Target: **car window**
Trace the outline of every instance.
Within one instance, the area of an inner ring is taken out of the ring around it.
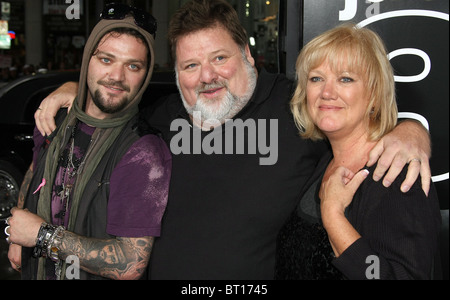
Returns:
[[[24,114],[22,118],[22,121],[27,124],[33,124],[35,123],[34,116],[35,113],[43,99],[45,99],[49,94],[55,90],[58,86],[49,86],[51,87],[46,87],[35,92],[35,93],[31,94],[27,102],[26,103],[26,107],[24,111]]]

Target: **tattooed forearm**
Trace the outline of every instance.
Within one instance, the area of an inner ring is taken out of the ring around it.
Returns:
[[[21,209],[23,209],[25,204],[25,199],[30,186],[31,181],[33,176],[33,165],[32,163],[29,169],[25,175],[21,188],[19,192],[18,199],[17,207]]]
[[[115,280],[131,280],[140,279],[147,267],[153,244],[154,239],[152,237],[140,238],[118,238],[110,240],[106,240],[92,239],[79,236],[69,232],[65,232],[62,241],[60,253],[60,259],[65,260],[67,256],[74,255],[80,259],[80,265],[83,270],[92,274]]]

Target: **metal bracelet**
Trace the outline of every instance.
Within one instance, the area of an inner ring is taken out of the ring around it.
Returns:
[[[64,235],[64,231],[66,230],[64,227],[60,226],[61,227],[57,227],[50,240],[48,245],[47,252],[47,257],[51,259],[51,260],[55,262],[59,262],[60,258],[59,259],[60,248],[61,250],[62,239]]]

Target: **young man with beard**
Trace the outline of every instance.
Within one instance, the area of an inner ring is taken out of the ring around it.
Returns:
[[[30,181],[23,184],[28,190],[26,197],[20,199],[19,208],[14,208],[6,230],[10,247],[9,257],[13,268],[21,271],[23,279],[137,279],[141,278],[146,269],[155,237],[159,236],[161,223],[167,202],[171,168],[171,156],[168,148],[161,138],[152,134],[141,134],[136,130],[138,121],[138,105],[151,79],[154,63],[154,36],[156,29],[156,21],[153,17],[138,9],[123,5],[108,5],[102,15],[102,19],[93,30],[85,48],[78,92],[73,108],[64,119],[53,136],[45,140],[37,133],[35,139],[34,160],[27,177]],[[77,271],[67,264],[67,257],[76,258],[81,269]]]
[[[283,75],[270,74],[263,70],[258,72],[248,46],[248,39],[235,11],[225,0],[194,0],[187,3],[173,16],[169,30],[169,38],[176,63],[175,68],[180,95],[170,96],[142,114],[151,126],[158,128],[171,148],[180,148],[172,140],[183,134],[187,123],[191,132],[178,141],[191,150],[174,155],[168,206],[163,220],[162,235],[156,240],[149,267],[149,279],[214,280],[269,280],[274,278],[276,239],[280,229],[294,209],[305,189],[313,180],[312,175],[319,160],[330,148],[327,144],[307,141],[300,138],[289,108],[293,83]],[[424,163],[422,168],[425,190],[429,189],[428,146],[423,140],[429,140],[427,132],[414,123],[404,124],[377,146],[371,157],[372,165],[384,153],[381,166],[374,174],[379,180],[394,160],[384,183],[388,185],[411,159],[420,157]],[[53,124],[44,121],[52,118],[56,106],[71,105],[59,97],[71,92],[72,86],[63,87],[60,95],[54,95],[42,104],[44,109],[36,114],[42,133],[51,133]],[[261,158],[268,154],[251,144],[269,138],[275,138],[279,151],[275,163],[262,166]],[[414,167],[404,185],[405,191],[417,177],[420,167]],[[203,150],[206,140],[222,150],[209,153]],[[234,132],[233,145],[226,142]],[[233,131],[227,130],[230,122],[234,123]],[[230,148],[235,154],[226,154]]]

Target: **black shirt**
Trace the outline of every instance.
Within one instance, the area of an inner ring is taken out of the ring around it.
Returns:
[[[155,109],[149,110],[145,116],[151,125],[161,131],[173,154],[173,167],[168,206],[163,221],[161,238],[156,239],[150,262],[150,279],[210,280],[269,280],[274,278],[276,239],[279,231],[295,207],[320,158],[328,149],[325,143],[315,143],[301,139],[288,106],[292,95],[292,82],[283,75],[273,75],[264,71],[260,73],[256,90],[250,102],[234,119],[248,126],[247,130],[237,130],[234,135],[234,144],[230,144],[228,127],[225,125],[211,132],[201,132],[188,124],[189,119],[178,94],[168,97]],[[199,147],[199,136],[206,147]],[[243,124],[235,123],[237,127]]]
[[[319,192],[323,175],[332,157],[329,153],[320,162],[313,177],[318,179],[317,183],[311,186],[300,202],[299,206],[280,232],[277,251],[276,279],[293,280],[325,280],[342,279],[363,280],[367,279],[398,280],[414,279],[419,280],[432,279],[433,275],[440,276],[438,272],[434,273],[433,265],[439,262],[439,252],[438,248],[441,223],[441,217],[438,198],[434,184],[432,184],[428,198],[423,192],[420,177],[414,184],[408,193],[401,192],[401,185],[406,178],[408,166],[406,166],[390,187],[386,188],[382,185],[383,179],[376,183],[370,175],[359,187],[345,213],[349,222],[362,237],[347,248],[339,257],[335,259],[328,237],[321,220]],[[378,165],[374,165],[367,170],[372,174]]]

